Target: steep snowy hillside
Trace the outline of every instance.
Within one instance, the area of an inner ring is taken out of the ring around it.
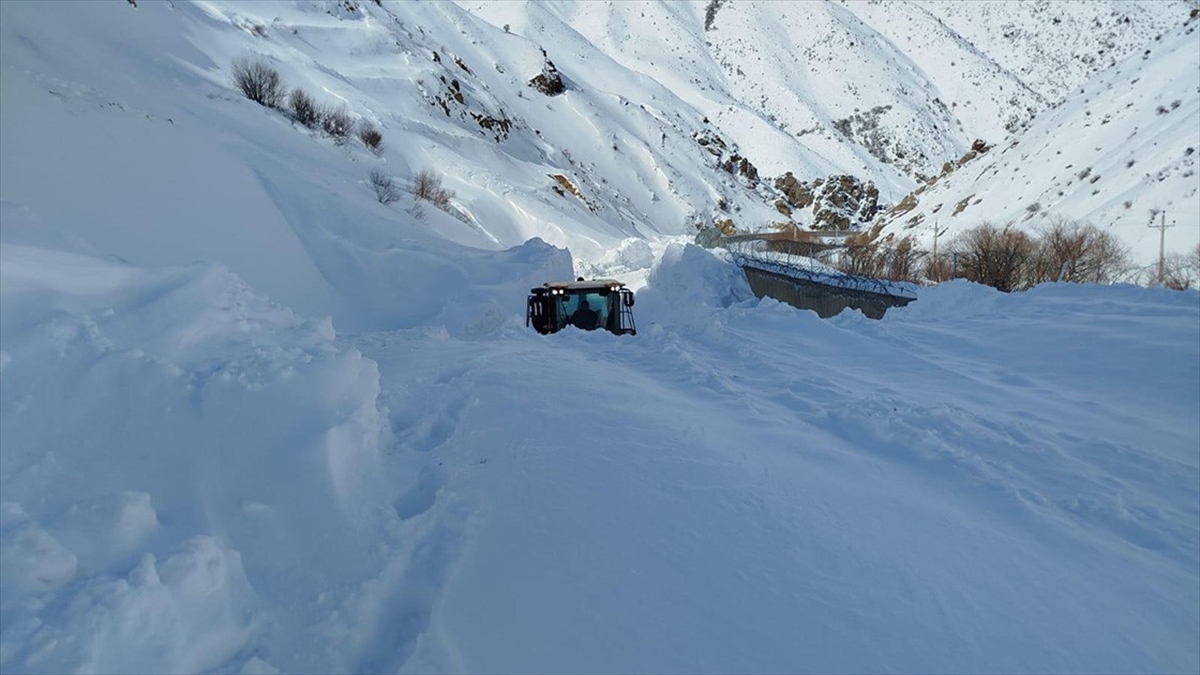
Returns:
[[[1073,86],[1104,63],[1102,58],[1058,67],[1066,55],[1028,28],[1037,21],[1089,27],[1070,53],[1120,55],[1184,14],[1174,1],[1134,6],[1080,3],[1065,9],[1022,4],[980,5],[980,25],[1021,26],[1007,42],[980,28],[961,27],[963,12],[903,3],[709,3],[551,3],[451,4],[347,2],[82,4],[4,4],[4,206],[9,240],[30,241],[17,228],[84,243],[134,262],[180,264],[199,257],[225,260],[250,282],[312,315],[331,312],[352,289],[328,289],[330,258],[311,243],[319,230],[335,238],[367,222],[376,247],[388,247],[411,228],[472,247],[503,248],[536,237],[571,250],[583,271],[596,268],[625,239],[693,234],[696,226],[721,222],[751,230],[790,218],[803,225],[822,221],[819,203],[851,201],[846,224],[861,226],[979,138],[993,139],[1052,101],[1059,84]],[[258,108],[233,91],[228,74],[234,58],[259,57],[280,71],[285,82],[380,128],[385,141],[378,158],[356,142],[338,147],[279,114]],[[374,169],[404,185],[424,169],[436,172],[455,195],[445,213],[429,208],[421,224],[411,200],[384,208],[374,204],[367,177]],[[195,234],[214,226],[240,235],[246,245],[214,254]],[[184,188],[199,175],[219,175],[225,182],[201,200]],[[51,177],[24,170],[39,153],[62,158]],[[1005,55],[1005,45],[1042,54],[1042,70]],[[546,94],[529,84],[543,74],[562,78],[563,92]],[[310,194],[319,206],[280,203],[280,194]],[[95,204],[118,224],[111,228],[87,220]],[[296,289],[281,267],[304,268],[304,290]],[[260,265],[268,249],[286,251],[285,262]],[[785,200],[774,185],[788,171],[800,185],[784,186]],[[812,181],[842,175],[819,192]],[[183,239],[196,248],[162,246]],[[811,210],[804,194],[819,193]]]
[[[1028,131],[919,188],[910,199],[881,218],[883,236],[912,236],[926,248],[931,247],[935,228],[948,238],[985,220],[999,224],[1013,222],[1030,230],[1043,225],[1047,213],[1079,220],[1104,228],[1130,247],[1135,261],[1146,266],[1158,260],[1159,232],[1148,227],[1154,214],[1167,212],[1167,252],[1189,253],[1200,241],[1200,65],[1200,20],[1195,19],[1149,43],[1143,51],[1095,77],[1057,108],[1037,118]]]
[[[1158,36],[1182,23],[1197,6],[1195,0],[1152,2],[1054,2],[1047,0],[1017,3],[993,0],[969,3],[940,2],[936,0],[914,0],[925,10],[1027,86],[1053,106],[1062,103],[1094,75],[1139,52]]]
[[[991,3],[824,2],[818,3],[712,1],[684,3],[634,2],[490,2],[465,0],[459,3],[492,22],[548,45],[570,34],[573,46],[557,58],[576,72],[587,72],[586,50],[575,51],[576,34],[622,64],[661,83],[701,111],[736,142],[764,174],[777,177],[790,170],[805,181],[840,173],[874,181],[889,203],[896,203],[916,178],[937,174],[943,162],[959,157],[977,137],[994,144],[1067,95],[1110,62],[1134,52],[1160,32],[1184,21],[1189,7],[1185,2]]]
[[[779,216],[768,200],[771,189],[734,167],[736,147],[665,88],[595,53],[587,75],[565,70],[566,91],[551,97],[528,84],[551,65],[538,44],[496,28],[447,3],[143,3],[5,3],[2,8],[5,238],[10,241],[83,241],[93,250],[142,263],[179,265],[201,257],[225,261],[249,282],[309,314],[334,313],[337,305],[359,300],[360,288],[326,288],[341,276],[330,268],[378,264],[418,240],[438,258],[459,257],[442,240],[488,249],[514,246],[536,236],[587,259],[609,252],[625,239],[695,232],[695,226],[724,218],[761,224]],[[370,121],[384,134],[378,158],[355,140],[341,145],[239,95],[230,83],[230,63],[243,56],[260,58],[280,72],[287,87],[303,88],[322,105],[341,105],[352,118]],[[386,207],[376,202],[366,179],[374,168],[406,186],[420,170],[433,170],[455,194],[445,214],[430,206],[419,220],[410,199]],[[203,176],[215,182],[195,190]]]
[[[923,291],[917,302],[876,322],[852,312],[828,320],[752,295],[740,270],[699,247],[671,242],[720,219],[744,226],[782,218],[756,154],[803,179],[867,167],[889,191],[912,179],[868,151],[853,115],[853,84],[892,85],[835,59],[814,71],[853,79],[841,89],[795,80],[782,60],[758,88],[783,94],[801,85],[822,124],[850,127],[855,143],[772,123],[749,83],[724,84],[752,38],[775,60],[789,43],[830,60],[848,40],[905,87],[895,113],[913,124],[980,124],[951,104],[930,114],[935,89],[1009,87],[1016,80],[946,27],[929,54],[974,60],[968,75],[951,75],[923,52],[902,58],[904,39],[882,8],[925,23],[920,5],[797,4],[831,37],[793,35],[804,24],[774,3],[509,4],[323,1],[4,2],[0,18],[0,672],[1185,672],[1200,669],[1200,304],[1194,291],[1062,284],[1011,295],[959,281]],[[636,337],[569,330],[543,337],[523,325],[528,287],[578,271],[615,271],[639,281]],[[278,70],[286,84],[383,132],[382,150],[310,129],[285,112],[248,101],[230,82],[231,63],[248,55]],[[1176,32],[1107,93],[1154,119],[1137,137],[1195,120],[1196,97],[1178,86],[1177,69],[1197,70]],[[1181,92],[1152,113],[1133,88],[1158,83],[1152,93]],[[442,183],[416,202],[409,188],[425,170]],[[1000,146],[959,172],[1023,151]],[[1143,31],[1161,10],[1153,3],[1133,20]],[[1053,78],[1027,86],[1049,101]],[[956,153],[972,135],[946,132]]]

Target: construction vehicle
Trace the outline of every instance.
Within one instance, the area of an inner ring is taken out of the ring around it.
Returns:
[[[526,324],[542,334],[555,333],[570,325],[584,330],[606,330],[617,335],[637,335],[632,310],[634,303],[634,294],[624,283],[610,279],[599,279],[586,281],[581,277],[573,282],[547,282],[541,287],[531,289],[527,302]]]

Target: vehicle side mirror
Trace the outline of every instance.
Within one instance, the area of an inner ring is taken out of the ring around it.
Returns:
[[[624,303],[626,307],[632,307],[635,301],[634,298],[634,293],[631,291],[624,291],[622,294],[624,299]]]

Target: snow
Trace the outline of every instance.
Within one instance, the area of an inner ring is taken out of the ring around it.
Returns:
[[[268,628],[256,607],[262,595],[293,592],[293,586],[331,581],[330,571],[349,561],[327,555],[329,545],[348,555],[370,543],[338,532],[365,521],[383,485],[378,474],[388,428],[375,402],[379,390],[377,366],[356,352],[337,347],[329,321],[309,322],[257,295],[226,269],[207,265],[158,270],[141,269],[80,255],[5,244],[2,250],[3,425],[1,429],[3,511],[4,661],[33,671],[200,671],[226,666],[252,638]],[[292,536],[289,532],[321,532],[317,537]]]
[[[918,300],[876,322],[850,310],[830,320],[754,295],[730,260],[685,242],[719,196],[740,217],[770,209],[756,189],[711,167],[711,156],[691,140],[705,116],[688,98],[566,33],[550,58],[577,87],[551,100],[524,85],[543,58],[532,36],[559,23],[591,29],[622,16],[645,37],[629,6],[513,5],[510,33],[451,3],[37,3],[1,2],[0,232],[0,670],[6,672],[1029,672],[1197,672],[1200,656],[1200,294],[1131,286],[1045,285],[1014,295],[959,281],[919,290]],[[378,157],[354,141],[340,146],[232,93],[226,64],[246,52],[265,54],[286,76],[380,124],[388,148]],[[541,337],[523,324],[529,288],[579,273],[618,277],[637,289],[637,337],[575,331]],[[404,181],[431,164],[442,173],[458,214],[376,201],[364,181],[373,167]],[[479,109],[523,119],[502,143],[428,101],[453,74]],[[703,15],[697,5],[645,5],[683,26],[701,43]],[[554,193],[552,174],[567,175],[585,199]]]
[[[1168,228],[1163,245],[1166,253],[1190,254],[1200,243],[1200,161],[1196,154],[1200,141],[1200,50],[1196,46],[1200,21],[1195,19],[1156,38],[1141,51],[1095,77],[1057,108],[1036,119],[1025,134],[1012,139],[960,167],[919,195],[917,207],[881,221],[884,235],[912,236],[925,248],[931,247],[935,229],[949,238],[984,221],[1009,223],[1034,233],[1052,218],[1063,217],[1094,225],[1111,234],[1128,248],[1134,263],[1149,268],[1157,264],[1160,248],[1160,232],[1147,226],[1158,225],[1165,210]]]
[[[1101,70],[1133,54],[1156,35],[1179,24],[1191,8],[1184,2],[1018,3],[979,1],[968,9],[941,2],[870,2],[793,4],[704,1],[663,3],[634,1],[603,3],[460,0],[459,4],[493,24],[554,47],[555,64],[587,81],[595,78],[595,49],[638,75],[663,85],[728,135],[765,174],[778,177],[791,170],[803,180],[844,173],[873,181],[891,204],[913,189],[915,175],[937,175],[943,162],[958,159],[977,137],[997,144],[1011,131],[1025,128],[1034,115],[1052,108]],[[873,128],[844,132],[834,124],[885,106],[887,110],[871,117]]]
[[[960,281],[924,291],[919,301],[876,322],[848,313],[830,321],[752,296],[732,266],[693,246],[668,246],[639,294],[637,338],[575,332],[538,337],[510,310],[476,333],[456,337],[434,326],[343,336],[261,299],[224,269],[205,266],[154,270],[6,243],[3,249],[3,518],[4,658],[7,671],[226,670],[267,666],[284,671],[695,671],[1041,669],[1187,671],[1197,667],[1197,441],[1200,437],[1200,307],[1195,294],[1129,287],[1043,287],[1010,296]]]

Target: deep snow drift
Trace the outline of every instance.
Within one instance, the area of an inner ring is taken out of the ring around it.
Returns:
[[[300,3],[0,3],[0,171],[0,672],[873,671],[1198,671],[1200,646],[1200,295],[1131,287],[1045,286],[1014,296],[959,282],[921,291],[919,301],[876,322],[850,312],[830,320],[752,297],[739,270],[679,238],[695,214],[720,199],[743,216],[765,206],[741,179],[719,173],[691,136],[704,117],[667,88],[578,41],[570,45],[596,78],[558,99],[535,98],[524,82],[543,59],[536,44],[450,4]],[[522,325],[528,288],[578,272],[619,275],[639,286],[635,339],[576,331],[541,337]],[[338,145],[232,93],[227,63],[250,50],[278,63],[286,79],[381,125],[387,147],[379,157],[355,142]],[[456,195],[451,212],[377,203],[365,181],[372,167],[404,181],[424,166],[437,166]],[[519,116],[525,126],[502,142],[482,133],[469,112]],[[447,115],[430,103],[454,78],[472,105]],[[590,202],[555,192],[551,173],[567,174]]]
[[[520,303],[458,338],[435,326],[335,338],[327,323],[305,321],[257,296],[219,266],[148,270],[76,255],[5,244],[1,261],[2,625],[0,652],[5,671],[696,671],[1195,671],[1200,630],[1198,560],[1200,309],[1196,294],[1133,287],[1045,286],[1013,296],[965,283],[943,284],[878,323],[848,312],[830,321],[749,295],[736,270],[696,247],[668,247],[639,297],[636,339],[573,331],[541,337],[521,325]]]

